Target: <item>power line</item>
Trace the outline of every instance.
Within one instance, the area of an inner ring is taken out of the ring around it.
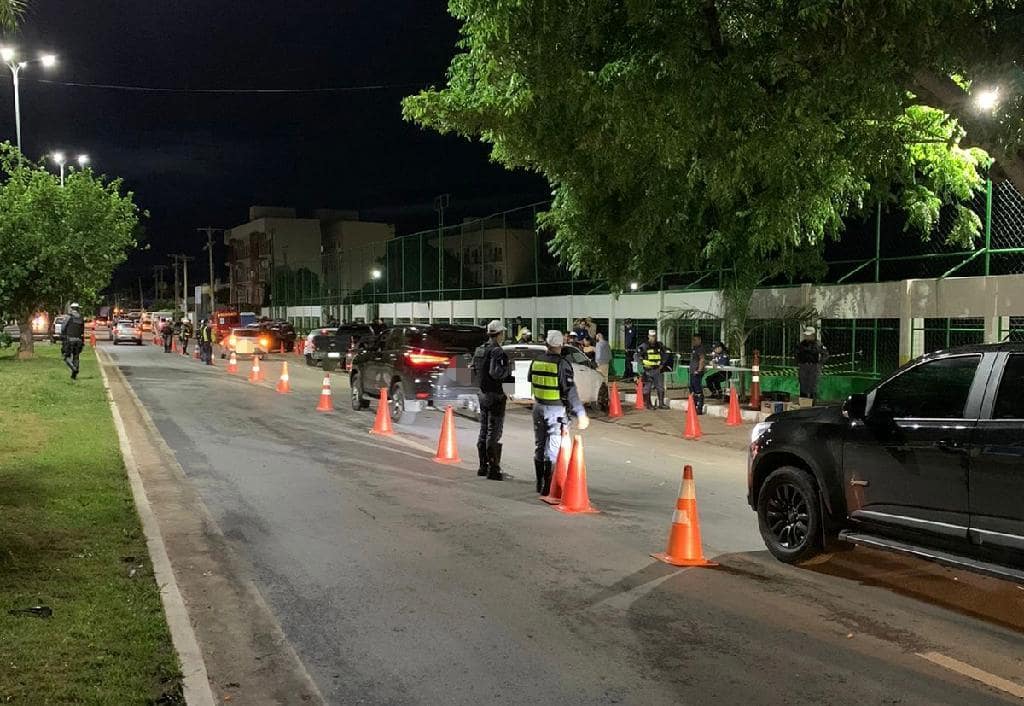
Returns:
[[[227,95],[248,94],[319,94],[330,93],[363,92],[411,87],[416,86],[422,87],[423,83],[385,84],[339,87],[305,88],[285,88],[263,89],[240,88],[204,89],[157,87],[137,86],[114,84],[104,84],[73,82],[67,82],[33,78],[22,81],[30,80],[37,83],[73,87],[132,92],[178,94],[223,94]]]

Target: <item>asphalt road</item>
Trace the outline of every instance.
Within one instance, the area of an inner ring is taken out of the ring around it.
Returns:
[[[155,348],[102,346],[122,370],[235,550],[251,567],[256,584],[328,702],[340,704],[707,704],[960,704],[1019,703],[1024,687],[1024,588],[862,548],[838,552],[809,567],[782,566],[766,553],[745,500],[745,451],[598,419],[584,435],[591,500],[601,514],[568,517],[537,501],[533,488],[532,434],[525,411],[513,411],[506,424],[504,466],[514,479],[500,484],[476,478],[473,423],[458,419],[462,466],[444,466],[431,462],[441,415],[424,412],[389,440],[369,435],[374,410],[351,411],[343,376],[334,374],[335,414],[314,413],[323,374],[289,355],[293,393],[285,397],[272,390],[280,364],[267,360],[268,382],[260,386],[197,362]],[[706,553],[722,564],[718,569],[675,569],[648,557],[664,547],[683,463],[694,465]]]

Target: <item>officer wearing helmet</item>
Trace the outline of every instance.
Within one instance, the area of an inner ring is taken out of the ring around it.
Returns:
[[[62,358],[71,371],[71,378],[76,379],[79,373],[79,357],[83,348],[85,323],[80,311],[79,303],[72,303],[69,308],[69,317],[62,329]]]
[[[535,455],[536,487],[538,494],[547,495],[550,491],[552,473],[560,447],[562,428],[570,422],[570,413],[576,416],[581,431],[589,426],[589,419],[576,389],[571,359],[561,356],[565,338],[560,331],[552,330],[547,332],[545,341],[547,348],[545,355],[533,361],[530,366],[529,375],[534,401],[532,416],[535,435]]]
[[[501,382],[511,373],[509,358],[502,347],[506,329],[500,320],[492,320],[487,326],[488,341],[476,349],[473,359],[473,369],[479,385],[478,397],[480,413],[480,429],[477,444],[479,460],[478,476],[485,476],[490,480],[504,480],[500,466],[502,446],[501,441],[507,401]]]

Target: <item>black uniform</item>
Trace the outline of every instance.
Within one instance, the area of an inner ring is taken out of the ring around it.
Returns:
[[[819,376],[823,365],[828,356],[827,349],[816,340],[811,339],[801,341],[798,345],[796,354],[800,392],[801,397],[814,399],[816,395]]]
[[[479,384],[480,430],[477,443],[480,464],[477,476],[486,476],[492,480],[503,480],[500,465],[502,447],[501,442],[507,399],[502,387],[502,381],[511,373],[510,361],[502,348],[493,338],[478,348],[474,354],[473,365]]]
[[[165,321],[161,326],[160,332],[163,340],[164,350],[166,354],[171,352],[173,337],[173,327],[170,322]]]
[[[190,340],[193,336],[194,330],[190,321],[181,322],[180,328],[179,339],[181,343],[183,355],[188,355],[188,345]]]
[[[697,413],[701,415],[704,414],[704,382],[703,378],[705,370],[706,358],[706,352],[702,343],[696,345],[692,348],[688,367],[689,377],[689,387],[692,394]]]
[[[635,375],[634,361],[637,349],[637,332],[634,324],[631,323],[624,326],[624,340],[626,355],[624,370],[624,380],[630,381],[634,379]]]
[[[71,371],[71,378],[76,379],[79,373],[79,356],[83,349],[85,324],[84,319],[77,310],[72,310],[62,329],[62,358]]]

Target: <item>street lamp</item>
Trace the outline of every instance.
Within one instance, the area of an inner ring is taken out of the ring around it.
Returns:
[[[637,282],[631,282],[629,286],[631,291],[637,291],[639,286]]]
[[[377,292],[377,282],[382,276],[382,271],[376,268],[371,271],[371,276],[373,284],[373,293],[374,301],[376,300]]]
[[[80,168],[84,169],[89,163],[90,159],[88,155],[84,154],[80,154],[77,158],[78,163]]]
[[[19,78],[20,71],[29,65],[35,63],[39,63],[45,68],[53,68],[58,61],[54,54],[45,54],[36,59],[17,61],[17,51],[11,46],[0,47],[0,58],[8,67],[11,71],[13,80],[17,146],[20,151],[22,147],[21,134],[21,128]]]
[[[999,100],[999,88],[992,88],[980,91],[975,95],[974,100],[976,107],[981,111],[991,113],[997,107]]]
[[[65,173],[66,157],[63,152],[58,151],[51,154],[51,158],[55,163],[59,165],[60,171],[60,183],[62,187],[65,185]]]

